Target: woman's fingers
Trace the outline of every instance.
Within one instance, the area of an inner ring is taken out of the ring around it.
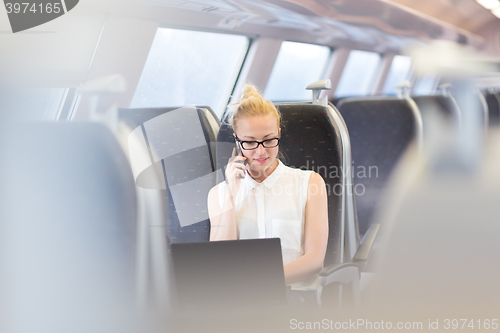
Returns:
[[[235,178],[239,179],[244,178],[245,173],[244,170],[237,168],[235,171],[234,176],[235,174]]]
[[[245,158],[241,159],[239,159],[234,161],[236,169],[237,169],[241,172],[238,173],[238,177],[243,178],[245,177],[245,171],[247,170],[247,166],[245,164]]]
[[[246,157],[240,156],[236,156],[232,162],[235,163],[242,164],[244,165],[245,160],[246,162]]]
[[[245,157],[240,156],[236,156],[228,165],[226,171],[226,175],[228,180],[230,181],[237,178],[243,178],[247,169],[247,167],[244,163],[246,159]]]
[[[235,156],[230,161],[227,166],[225,174],[226,176],[226,183],[234,197],[238,192],[240,184],[242,178],[244,178],[246,173],[247,167],[245,163],[246,158],[242,156]]]
[[[245,158],[239,157],[237,157],[233,162],[232,161],[228,167],[228,169],[231,171],[241,171],[244,176],[244,172],[247,170],[247,166],[244,164]]]
[[[236,163],[237,166],[245,165],[246,157],[240,156],[234,156],[230,158],[228,162],[227,169],[228,169],[233,165]],[[245,168],[246,170],[246,167]]]

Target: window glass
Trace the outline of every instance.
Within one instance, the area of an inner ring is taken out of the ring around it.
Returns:
[[[328,60],[330,55],[330,48],[323,46],[292,42],[283,42],[264,94],[264,98],[274,101],[288,101],[311,100],[312,96],[311,92],[305,89],[306,86],[321,79]]]
[[[393,60],[386,80],[383,89],[383,94],[388,95],[397,95],[397,90],[394,86],[401,82],[408,79],[410,72],[412,62],[410,57],[398,55],[393,58]]]
[[[381,59],[380,55],[378,53],[355,50],[351,50],[349,57],[344,69],[342,75],[335,93],[335,96],[340,97],[353,96],[368,95]]]
[[[68,88],[2,88],[0,91],[0,111],[2,119],[8,121],[57,121],[66,96]]]
[[[225,108],[239,72],[249,45],[249,39],[243,36],[172,29],[160,28],[157,32],[134,96],[130,107],[154,107],[181,106],[194,104],[210,106],[216,114],[220,117]]]
[[[437,84],[438,77],[435,75],[429,74],[431,75],[424,75],[419,77],[416,82],[413,91],[413,95],[429,95],[434,93],[436,84]]]

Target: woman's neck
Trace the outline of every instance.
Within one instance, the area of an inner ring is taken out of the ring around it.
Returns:
[[[255,171],[251,169],[248,169],[248,173],[256,182],[260,183],[264,181],[268,176],[272,174],[279,164],[279,160],[277,158],[271,167],[270,165],[267,169],[266,169],[261,172],[262,171]]]

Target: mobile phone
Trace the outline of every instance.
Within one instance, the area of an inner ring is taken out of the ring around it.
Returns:
[[[239,142],[237,140],[236,143],[237,156],[242,156],[241,147]]]
[[[236,144],[237,156],[243,156],[242,154],[242,150],[240,142],[236,141]],[[247,162],[245,161],[237,161],[237,163],[241,163],[245,165],[247,165]]]

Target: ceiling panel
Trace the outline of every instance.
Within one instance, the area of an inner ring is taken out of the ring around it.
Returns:
[[[384,0],[384,1],[398,4],[416,11],[452,25],[456,27],[476,34],[481,28],[489,24],[496,24],[499,19],[494,16],[491,12],[483,7],[473,0]]]

